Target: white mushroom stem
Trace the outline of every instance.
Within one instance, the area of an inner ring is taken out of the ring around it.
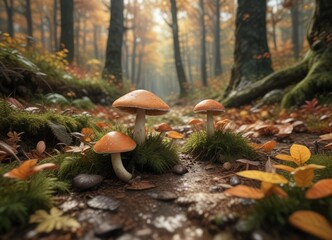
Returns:
[[[127,171],[124,167],[121,158],[121,153],[113,153],[111,154],[112,162],[113,169],[117,177],[121,180],[125,182],[127,182],[132,178],[132,174]]]
[[[215,131],[214,127],[213,114],[212,112],[207,111],[207,136],[210,137],[214,135]]]
[[[143,109],[137,109],[136,116],[135,124],[134,129],[133,137],[136,143],[139,144],[143,144],[145,141],[145,110]]]

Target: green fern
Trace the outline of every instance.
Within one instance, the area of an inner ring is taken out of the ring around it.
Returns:
[[[164,173],[171,169],[175,165],[179,163],[179,159],[176,148],[169,142],[162,140],[159,136],[153,135],[149,135],[146,140],[142,145],[138,145],[134,150],[131,155],[130,165],[136,167],[141,170],[145,171],[149,171],[155,173]]]
[[[252,147],[249,146],[247,140],[239,135],[231,132],[225,132],[219,131],[215,132],[215,135],[211,137],[207,137],[206,132],[202,131],[192,133],[186,142],[184,146],[184,151],[190,153],[196,158],[198,158],[202,160],[206,160],[214,162],[218,162],[233,161],[239,158],[247,158],[252,159],[257,158],[257,154]]]

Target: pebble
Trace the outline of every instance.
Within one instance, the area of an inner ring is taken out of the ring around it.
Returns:
[[[94,229],[94,235],[101,238],[107,238],[121,235],[123,233],[123,229],[122,225],[107,223],[109,222],[104,222],[100,224],[95,226]]]
[[[156,192],[152,192],[148,194],[148,195],[157,200],[164,201],[172,201],[178,198],[177,194],[173,192],[167,191],[154,191]]]
[[[241,182],[239,178],[235,175],[231,177],[230,180],[230,185],[235,186],[240,184]]]
[[[219,185],[213,185],[215,186],[211,186],[209,190],[211,192],[222,192],[223,190],[223,188]]]
[[[120,205],[120,202],[111,198],[104,196],[98,195],[100,196],[97,196],[88,201],[87,204],[89,207],[99,209],[105,210],[109,210],[113,211],[117,209]]]
[[[99,185],[100,185],[103,180],[103,177],[99,175],[89,174],[79,174],[73,179],[72,184],[73,188],[78,190],[83,191],[90,189]]]
[[[188,169],[184,166],[180,164],[175,165],[172,169],[172,172],[175,174],[180,175],[184,175],[182,174],[188,173]]]

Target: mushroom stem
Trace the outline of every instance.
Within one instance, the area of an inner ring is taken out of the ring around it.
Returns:
[[[207,114],[207,136],[209,137],[213,136],[215,132],[213,118],[213,113],[208,111]]]
[[[143,144],[145,141],[145,110],[143,109],[137,109],[136,116],[135,124],[134,129],[133,137],[137,144]]]
[[[132,178],[132,174],[127,171],[124,167],[121,158],[121,153],[112,153],[111,155],[112,159],[112,163],[113,169],[117,177],[121,180],[127,182]]]

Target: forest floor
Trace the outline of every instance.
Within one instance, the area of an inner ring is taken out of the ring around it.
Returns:
[[[238,163],[233,163],[232,168],[228,170],[224,169],[222,164],[201,161],[185,153],[179,153],[180,157],[182,172],[173,171],[165,174],[157,174],[134,172],[134,179],[128,184],[115,179],[106,179],[97,187],[92,190],[84,191],[74,191],[69,194],[56,196],[56,206],[80,222],[81,227],[76,234],[55,232],[45,235],[37,234],[32,227],[22,230],[13,229],[1,239],[82,239],[86,240],[101,239],[115,239],[119,240],[140,239],[166,239],[178,240],[193,239],[215,240],[224,239],[283,239],[283,236],[277,236],[261,231],[250,233],[239,233],[234,230],[234,223],[241,215],[249,203],[245,200],[226,196],[223,191],[233,185],[243,183],[253,186],[258,186],[258,182],[240,177],[234,177],[238,171],[245,170],[245,166]],[[270,125],[268,126],[278,125],[279,129],[284,129],[283,124],[289,128],[290,124],[296,121],[296,117],[301,118],[301,114],[289,116],[289,112],[278,118],[268,118],[264,109],[251,115],[249,108],[232,110],[226,116],[236,115],[233,121],[242,126],[247,125],[245,132],[252,132],[251,139],[256,143],[262,143],[272,140],[277,140],[277,147],[271,153],[264,153],[259,165],[249,168],[264,170],[269,156],[274,161],[273,156],[279,153],[289,153],[290,146],[294,143],[305,145],[313,152],[318,151],[317,146],[322,147],[322,143],[317,142],[320,135],[331,131],[331,109],[321,112],[320,117],[324,115],[323,121],[328,121],[327,128],[321,129],[323,131],[308,131],[306,125],[298,131],[293,130],[278,136],[270,129],[256,126]],[[87,203],[98,196],[104,196],[108,199],[101,199],[97,205],[115,205],[114,210],[105,210],[92,207]],[[179,125],[173,128],[188,136],[191,130],[188,125]],[[188,112],[193,106],[186,106],[177,117],[186,119],[182,122],[193,116],[181,116],[181,113]],[[133,118],[124,114],[117,119],[131,124]],[[218,216],[224,223],[216,225],[213,221]],[[176,143],[181,146],[186,138]],[[137,185],[139,189],[133,190],[129,188]],[[266,119],[259,119],[258,115]]]

